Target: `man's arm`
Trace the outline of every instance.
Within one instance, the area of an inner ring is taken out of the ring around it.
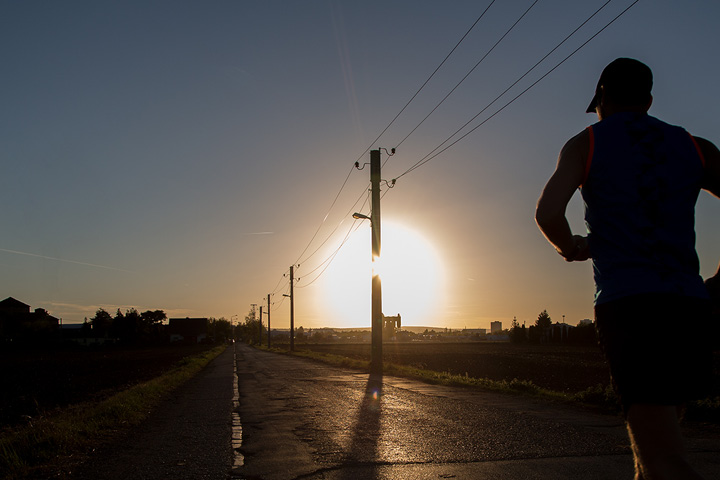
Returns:
[[[705,165],[703,183],[702,188],[708,191],[720,199],[720,151],[712,142],[700,137],[694,137],[698,146],[702,153],[705,160]]]
[[[702,153],[705,160],[705,173],[702,188],[713,194],[720,199],[720,151],[712,142],[700,137],[694,137]],[[720,303],[720,263],[716,273],[705,281],[708,290],[716,306]]]
[[[589,258],[589,251],[586,237],[573,235],[570,228],[565,215],[567,205],[577,189],[583,182],[585,166],[590,147],[590,140],[588,131],[584,130],[568,141],[561,151],[555,171],[545,186],[537,204],[535,219],[540,229],[547,239],[566,260],[571,261],[585,260]]]

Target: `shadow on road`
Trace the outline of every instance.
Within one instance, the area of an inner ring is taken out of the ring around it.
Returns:
[[[352,429],[351,440],[342,466],[340,480],[353,480],[357,478],[353,468],[346,467],[363,466],[364,478],[373,479],[377,476],[378,447],[381,430],[382,373],[371,373]]]

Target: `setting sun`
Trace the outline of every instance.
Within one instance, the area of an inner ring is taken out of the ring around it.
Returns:
[[[400,314],[404,325],[428,325],[438,316],[437,309],[444,296],[444,275],[440,260],[432,245],[420,234],[404,226],[390,222],[382,222],[382,249],[379,263],[374,266],[381,276],[383,313],[388,316]],[[352,234],[324,275],[322,286],[323,310],[328,313],[327,324],[343,327],[370,327],[371,277],[372,268],[370,228],[369,221]]]

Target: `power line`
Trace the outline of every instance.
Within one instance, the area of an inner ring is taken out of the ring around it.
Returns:
[[[364,189],[362,193],[351,207],[347,212],[341,219],[340,223],[338,223],[335,227],[328,235],[322,243],[309,255],[303,260],[299,260],[294,263],[302,263],[306,262],[316,254],[322,247],[334,234],[337,230],[350,215],[355,208],[358,203],[366,194],[367,189]],[[367,197],[361,208],[362,209],[367,202]]]
[[[331,205],[315,233],[305,248],[294,263],[297,264],[302,256],[307,250],[314,240],[322,227],[322,226],[327,219],[332,209],[336,203],[339,197],[351,175],[353,171],[354,167],[353,165],[348,173],[340,189],[334,199]]]
[[[445,147],[440,149],[444,145],[486,110],[538,65],[569,38],[612,0],[608,0],[605,4],[559,44],[522,76],[495,99],[438,146],[395,179],[396,180],[434,159],[465,138],[513,103],[564,63],[616,21],[636,4],[640,0],[636,0],[593,35],[542,76],[476,126]]]
[[[316,282],[324,273],[336,257],[339,252],[349,239],[350,235],[359,229],[359,228],[362,223],[359,223],[355,220],[342,242],[334,252],[323,263],[327,262],[325,266],[322,270],[313,280],[308,283],[304,285],[296,285],[296,288],[304,288],[309,286]],[[317,270],[320,267],[317,267],[313,272]]]
[[[501,37],[466,74],[446,95],[420,122],[420,123],[411,130],[396,146],[396,148],[401,146],[434,112],[439,108],[472,73],[504,39],[538,2],[540,0],[535,0]]]
[[[359,157],[357,161],[360,161],[363,157],[378,141],[394,123],[414,100],[444,64],[484,16],[496,0],[492,0],[490,3],[475,21],[472,25],[456,44],[437,67],[415,93],[400,111],[381,132],[377,137],[365,150]]]
[[[449,58],[475,27],[495,2],[495,0],[492,0],[490,3],[456,44],[432,73],[399,112],[371,144],[365,150],[356,161],[360,161],[368,151],[382,136],[414,100]],[[312,237],[297,259],[294,263],[298,264],[318,234],[333,208],[347,183],[354,167],[354,164],[345,179],[326,214]],[[342,223],[342,219],[341,221],[322,243],[306,258],[302,260],[303,262],[312,257],[332,236]],[[274,294],[284,277],[284,275],[273,290]],[[356,201],[352,208],[358,203]]]

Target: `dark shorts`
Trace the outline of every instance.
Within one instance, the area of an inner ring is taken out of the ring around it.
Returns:
[[[666,294],[642,294],[628,297],[595,306],[595,315],[600,344],[609,363],[613,385],[626,413],[631,404],[681,405],[690,400],[702,398],[709,393],[712,375],[712,338],[710,325],[709,302],[704,299]]]

